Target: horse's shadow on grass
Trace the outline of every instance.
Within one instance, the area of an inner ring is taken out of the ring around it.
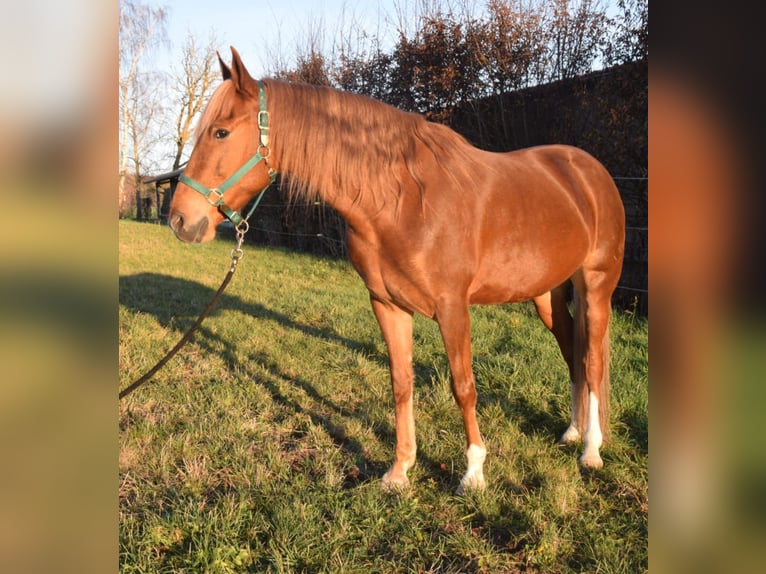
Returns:
[[[370,458],[369,449],[334,420],[354,418],[373,431],[377,440],[392,449],[395,442],[395,430],[388,422],[386,411],[377,416],[348,408],[321,394],[310,380],[285,373],[265,349],[250,354],[247,361],[259,364],[259,369],[249,368],[245,371],[254,383],[267,390],[275,403],[308,416],[314,424],[324,429],[340,449],[354,462],[352,471],[346,476],[345,486],[352,487],[383,475],[390,462]],[[160,324],[181,334],[190,326],[213,296],[215,290],[197,282],[155,273],[143,273],[119,277],[119,302],[133,312],[153,315]],[[344,346],[351,352],[360,352],[387,369],[389,360],[377,350],[377,341],[358,341],[342,336],[328,328],[302,323],[285,314],[224,292],[210,314],[214,316],[225,310],[235,310],[260,320],[270,321],[313,337]],[[554,402],[544,409],[519,395],[510,398],[490,393],[479,396],[479,405],[499,404],[509,421],[513,420],[525,434],[545,433],[555,442],[569,423],[558,414],[569,409]],[[192,340],[206,352],[219,354],[230,368],[241,368],[241,353],[237,353],[237,342],[226,339],[206,327],[204,322]],[[454,477],[444,471],[443,465],[428,456],[424,449],[419,449],[418,466],[445,487],[453,486]],[[621,421],[642,452],[647,450],[646,419],[626,413]],[[309,400],[306,406],[279,390],[281,385],[290,385],[300,390]],[[417,384],[423,384],[433,372],[433,366],[415,364]],[[168,340],[168,348],[177,341]],[[573,454],[578,449],[569,447]],[[393,400],[390,406],[393,413]]]
[[[192,324],[204,307],[213,297],[215,290],[197,282],[155,273],[142,273],[119,277],[119,302],[132,311],[153,315],[163,327],[176,329],[183,331]],[[235,310],[259,319],[275,322],[287,327],[298,330],[307,335],[338,342],[354,350],[369,350],[374,348],[371,343],[362,343],[345,338],[328,329],[300,323],[286,315],[270,309],[260,304],[244,301],[242,298],[223,292],[209,316],[216,316],[223,310]],[[226,343],[225,352],[231,352],[232,346]],[[233,354],[225,358],[232,360]],[[199,341],[204,345],[204,337]],[[212,335],[207,331],[207,337]]]
[[[306,379],[286,374],[264,349],[250,354],[247,360],[258,364],[259,369],[247,368],[246,372],[254,383],[268,391],[274,403],[298,413],[307,415],[314,424],[324,429],[338,447],[353,463],[344,480],[344,487],[352,488],[372,479],[379,478],[387,469],[391,461],[376,460],[369,455],[370,450],[358,440],[348,434],[343,426],[334,421],[345,418],[357,419],[367,428],[372,429],[378,441],[393,448],[396,436],[395,429],[388,423],[385,412],[376,417],[343,406],[320,393],[312,382]],[[194,322],[198,314],[213,297],[215,290],[197,282],[155,273],[142,273],[119,277],[119,303],[134,313],[151,314],[164,327],[178,332],[178,338]],[[224,292],[209,315],[215,316],[226,310],[234,310],[258,319],[274,322],[312,337],[343,345],[351,352],[361,352],[381,365],[388,366],[387,357],[380,355],[374,341],[358,341],[344,337],[330,329],[302,323],[280,312]],[[206,327],[204,321],[191,340],[206,352],[219,354],[230,368],[241,368],[241,355],[236,351],[237,342],[228,340]],[[419,465],[435,475],[443,474],[440,465],[421,453],[418,459]],[[305,406],[281,390],[280,385],[289,385],[301,391],[309,400]],[[176,341],[168,340],[168,349]]]

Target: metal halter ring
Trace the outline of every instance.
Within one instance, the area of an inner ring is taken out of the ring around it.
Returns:
[[[206,198],[209,204],[213,206],[218,206],[222,204],[223,198],[223,193],[217,188],[211,188]],[[217,200],[213,198],[214,195],[217,196]]]

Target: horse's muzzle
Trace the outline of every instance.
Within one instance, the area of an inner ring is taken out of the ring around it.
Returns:
[[[207,231],[209,223],[208,217],[204,216],[195,223],[191,225],[187,225],[184,215],[179,212],[173,212],[169,219],[169,225],[179,239],[186,242],[201,242]]]

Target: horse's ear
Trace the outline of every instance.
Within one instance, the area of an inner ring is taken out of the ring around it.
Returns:
[[[219,62],[223,78],[224,81],[230,79],[231,79],[232,75],[231,70],[227,64],[222,59],[219,52],[216,52]]]
[[[242,62],[240,55],[234,47],[231,47],[232,56],[231,77],[237,90],[244,92],[251,92],[251,88],[255,81],[250,75]]]

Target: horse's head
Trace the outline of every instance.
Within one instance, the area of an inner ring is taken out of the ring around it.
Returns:
[[[265,111],[265,96],[263,84],[255,81],[245,68],[236,50],[232,47],[232,66],[227,66],[219,57],[224,81],[214,93],[197,128],[195,145],[188,163],[173,195],[169,215],[169,225],[180,240],[191,242],[205,242],[214,238],[216,226],[226,217],[236,224],[242,219],[237,212],[257,193],[265,189],[274,176],[268,164],[268,115]]]

